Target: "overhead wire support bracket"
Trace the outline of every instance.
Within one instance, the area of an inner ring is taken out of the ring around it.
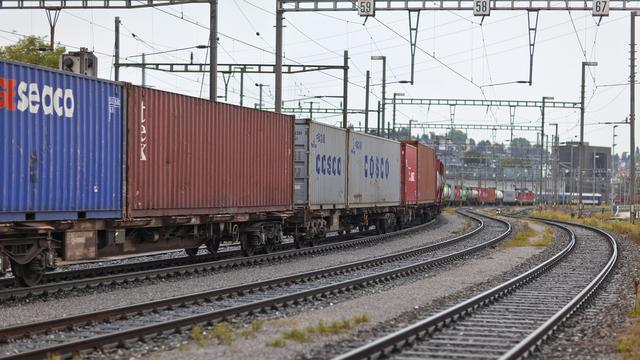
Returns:
[[[463,106],[498,107],[521,107],[540,108],[543,106],[542,101],[526,100],[507,100],[485,99],[440,99],[418,98],[408,98],[402,97],[395,100],[396,105],[423,105],[428,106],[435,105],[448,106],[446,105]],[[574,109],[579,109],[581,105],[580,102],[552,101],[546,101],[544,105],[546,107]],[[392,104],[392,102],[388,102],[385,104]]]
[[[529,61],[529,86],[532,86],[533,68],[533,64],[535,48],[537,33],[539,14],[539,10],[531,10],[527,12],[528,18],[528,29],[529,51],[530,58]]]
[[[409,34],[410,40],[411,62],[411,75],[410,84],[412,85],[414,84],[415,62],[415,56],[417,44],[418,26],[419,28],[420,10],[409,10]],[[415,19],[413,18],[415,14]]]
[[[205,63],[120,63],[120,67],[130,67],[169,72],[198,73],[209,72],[209,64]],[[264,74],[275,73],[275,69],[276,65],[270,64],[217,64],[217,72],[227,74],[234,73],[257,74]],[[282,65],[283,73],[292,74],[317,71],[332,70],[344,70],[344,65]]]
[[[31,9],[56,8],[65,9],[113,9],[140,8],[175,5],[180,5],[192,3],[209,3],[209,0],[147,0],[143,1],[121,0],[103,0],[99,1],[93,0],[49,0],[45,1],[41,0],[0,0],[0,9]]]
[[[496,124],[456,124],[456,130],[480,130],[503,131],[507,131],[513,129],[520,131],[540,131],[541,127],[534,125],[518,125]],[[450,129],[451,125],[444,123],[420,123],[412,122],[411,127],[415,129]],[[408,128],[410,123],[399,123],[396,125],[400,128]],[[362,127],[353,127],[356,130],[362,129]]]

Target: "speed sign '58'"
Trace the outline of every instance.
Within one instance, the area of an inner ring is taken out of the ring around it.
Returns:
[[[475,16],[489,16],[490,14],[490,1],[488,0],[474,0],[473,3],[473,12]]]
[[[375,16],[375,0],[358,0],[357,3],[358,10],[358,14],[361,16]]]

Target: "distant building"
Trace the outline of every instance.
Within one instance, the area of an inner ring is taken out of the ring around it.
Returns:
[[[590,146],[588,142],[584,142],[584,155],[582,160],[583,180],[583,193],[591,193],[594,191],[603,195],[605,199],[609,197],[610,189],[612,163],[611,152],[611,147]],[[564,145],[559,146],[559,156],[561,179],[559,178],[561,190],[564,189],[564,192],[578,192],[579,142],[568,142]],[[595,169],[594,166],[594,155],[595,157]],[[594,185],[594,174],[595,176],[595,188]]]

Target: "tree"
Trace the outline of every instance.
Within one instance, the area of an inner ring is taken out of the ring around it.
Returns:
[[[527,156],[528,155],[531,148],[531,144],[530,143],[527,139],[523,138],[514,138],[511,142],[511,155],[514,157],[519,157],[523,158]]]
[[[452,129],[449,134],[450,141],[454,144],[466,144],[467,136],[463,131]]]
[[[473,138],[469,138],[469,145],[472,146],[472,147],[476,145],[476,143],[474,139]]]
[[[492,149],[491,142],[487,140],[482,140],[477,143],[477,147],[478,151],[485,153],[487,153],[491,152],[491,147]]]
[[[59,46],[54,49],[54,51],[40,51],[43,49],[49,49],[49,44],[42,38],[35,36],[27,36],[13,45],[9,45],[4,47],[0,47],[0,58],[17,61],[53,68],[59,68],[59,57],[67,50],[63,47]]]

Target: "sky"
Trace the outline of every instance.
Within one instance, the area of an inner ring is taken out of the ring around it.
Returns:
[[[415,62],[414,85],[396,83],[411,78],[408,13],[403,11],[384,12],[379,10],[374,18],[365,19],[352,12],[285,12],[284,47],[285,63],[342,65],[344,49],[349,51],[349,108],[365,108],[365,71],[371,70],[370,107],[374,108],[381,97],[382,62],[371,60],[371,56],[383,55],[387,56],[387,98],[396,92],[412,98],[539,100],[544,96],[552,96],[558,101],[580,102],[581,61],[597,61],[599,66],[588,68],[585,93],[585,141],[599,146],[612,146],[612,126],[597,123],[624,121],[629,113],[629,85],[629,68],[630,17],[628,12],[613,12],[600,20],[583,11],[556,11],[540,12],[533,66],[533,85],[523,84],[490,85],[529,80],[528,21],[525,11],[494,11],[482,21],[469,12],[421,11]],[[187,48],[192,49],[145,56],[148,62],[189,62],[192,54],[195,63],[207,61],[208,50],[192,48],[208,42],[209,6],[204,4],[187,4],[178,6],[127,10],[62,10],[54,39],[72,50],[84,46],[96,52],[99,59],[99,77],[113,79],[114,16],[121,17],[121,62],[140,62],[140,54]],[[219,2],[219,38],[218,63],[258,63],[273,64],[275,60],[275,0],[230,0]],[[310,107],[307,97],[326,96],[312,100],[315,106],[340,108],[342,89],[342,72],[334,70],[284,76],[283,97],[286,106]],[[45,10],[0,10],[0,46],[13,43],[26,35],[50,36]],[[147,86],[207,98],[209,93],[208,75],[147,71]],[[458,107],[455,112],[455,122],[461,124],[509,124],[509,108]],[[449,106],[397,106],[397,123],[407,123],[410,119],[423,123],[450,123]],[[546,108],[546,123],[558,123],[560,142],[575,140],[579,132],[580,110]],[[245,75],[245,107],[258,104],[259,88],[254,84],[263,83],[265,107],[274,107],[274,76],[269,74]],[[540,110],[535,108],[517,108],[515,115],[515,124],[538,125],[541,120]],[[629,126],[621,125],[616,130],[616,152],[629,151]],[[240,83],[239,74],[229,80],[227,102],[239,104]],[[121,80],[141,84],[141,69],[126,68],[121,70]],[[490,131],[469,130],[468,135],[476,140],[493,139]],[[316,116],[318,121],[336,125],[341,121],[341,114]],[[536,143],[536,132],[515,131],[514,137],[524,137]],[[363,115],[351,115],[348,122],[356,126],[365,124]],[[495,133],[495,140],[499,142],[510,139],[508,130]],[[218,74],[218,95],[224,95],[224,81]],[[389,105],[386,117],[389,122],[392,116]],[[549,135],[554,129],[547,125],[544,129]],[[432,130],[443,135],[446,130]],[[413,136],[423,133],[414,129]],[[373,113],[369,122],[376,122]]]

